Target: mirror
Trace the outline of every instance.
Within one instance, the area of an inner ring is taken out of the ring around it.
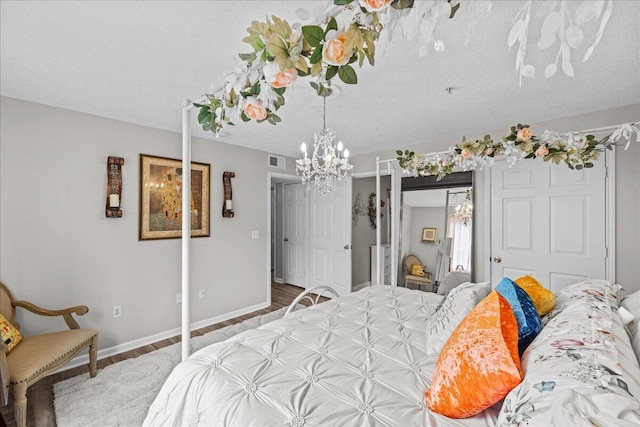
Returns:
[[[434,291],[447,273],[455,270],[468,272],[471,279],[473,260],[472,247],[473,225],[473,172],[461,172],[452,174],[437,182],[434,177],[403,178],[402,182],[398,255],[398,285],[430,291]],[[420,268],[411,268],[417,260],[424,268],[424,278],[420,279]]]

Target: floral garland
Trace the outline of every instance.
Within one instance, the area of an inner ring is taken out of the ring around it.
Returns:
[[[438,181],[458,168],[465,171],[483,168],[489,166],[499,157],[506,157],[508,164],[513,166],[519,159],[533,159],[538,158],[558,164],[564,163],[571,169],[579,170],[585,168],[592,168],[602,152],[612,149],[621,138],[626,140],[625,150],[629,147],[633,132],[636,134],[636,140],[640,143],[640,129],[631,122],[620,126],[615,132],[598,140],[593,135],[576,132],[560,133],[547,130],[539,138],[533,135],[529,125],[518,124],[510,128],[510,134],[495,142],[489,134],[475,141],[466,141],[465,137],[461,143],[449,148],[446,152],[423,155],[407,150],[396,150],[398,162],[403,171],[412,176],[436,176]]]
[[[246,121],[268,122],[275,125],[282,120],[276,113],[285,103],[285,91],[300,77],[312,76],[315,80],[309,83],[321,95],[325,94],[335,76],[347,84],[357,84],[357,75],[352,65],[357,62],[361,68],[366,61],[373,66],[375,62],[376,43],[385,27],[408,14],[397,13],[404,10],[419,8],[421,17],[432,19],[432,33],[438,22],[453,18],[461,3],[450,0],[420,5],[412,0],[333,0],[333,7],[311,25],[291,25],[283,19],[273,16],[265,22],[253,21],[244,40],[254,49],[251,53],[238,54],[245,66],[228,75],[223,85],[212,93],[203,95],[209,103],[193,103],[200,110],[198,120],[204,130],[216,133],[225,125],[232,125],[239,120]]]
[[[409,42],[418,37],[419,56],[425,56],[431,47],[438,52],[444,50],[444,42],[437,37],[440,25],[455,17],[466,27],[467,34],[454,34],[454,38],[469,40],[469,30],[490,14],[491,0],[475,0],[466,2],[461,13],[461,0],[420,1],[412,0],[334,0],[321,17],[314,17],[306,10],[298,11],[299,18],[311,21],[310,25],[291,24],[275,15],[265,22],[253,21],[244,40],[254,50],[238,55],[244,64],[226,77],[222,85],[212,92],[203,96],[204,103],[193,103],[199,110],[198,120],[204,130],[218,133],[222,127],[244,121],[268,122],[275,125],[282,120],[276,113],[285,103],[285,91],[300,77],[312,77],[310,84],[320,95],[325,95],[335,76],[347,84],[357,84],[357,74],[352,64],[357,62],[360,67],[366,62],[374,66],[376,46],[386,28],[389,40],[394,27],[399,27]],[[613,0],[593,2],[582,1],[572,14],[565,2],[535,2],[527,0],[516,17],[508,38],[509,48],[518,43],[516,66],[522,85],[522,76],[534,78],[535,68],[524,61],[532,11],[534,16],[545,17],[537,47],[545,49],[559,43],[560,47],[554,63],[548,65],[545,71],[545,78],[555,75],[560,57],[563,73],[572,77],[571,51],[580,47],[585,37],[581,27],[599,18],[600,25],[594,42],[583,57],[583,62],[587,60],[600,40],[612,12]]]

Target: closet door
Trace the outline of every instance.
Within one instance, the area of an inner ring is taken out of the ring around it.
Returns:
[[[607,252],[606,245],[606,168],[604,159],[595,163],[594,169],[571,170],[565,165],[555,165],[537,160],[522,160],[510,169],[505,161],[496,162],[490,169],[491,179],[491,279],[494,286],[505,276],[514,279],[527,274],[531,275],[555,292],[568,285],[589,278],[604,279],[606,275]]]

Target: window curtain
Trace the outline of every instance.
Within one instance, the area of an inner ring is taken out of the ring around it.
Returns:
[[[470,220],[466,226],[462,220],[458,219],[453,215],[450,215],[448,223],[448,232],[447,237],[450,237],[452,242],[451,247],[451,254],[450,271],[459,270],[471,271],[471,248],[472,224]]]

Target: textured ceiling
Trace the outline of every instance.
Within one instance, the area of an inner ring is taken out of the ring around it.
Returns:
[[[317,8],[318,2],[286,1],[43,1],[2,1],[0,13],[1,91],[3,95],[177,132],[181,131],[181,101],[185,98],[196,99],[238,64],[234,55],[250,50],[242,41],[250,22],[274,14],[296,23],[295,9],[302,7]],[[342,85],[342,94],[327,101],[327,126],[333,127],[354,155],[459,136],[481,137],[484,131],[523,121],[534,122],[640,103],[640,31],[636,31],[640,16],[640,2],[614,1],[613,14],[600,43],[589,61],[582,63],[580,59],[593,40],[598,24],[592,20],[584,45],[574,57],[575,79],[559,73],[546,81],[543,76],[544,67],[555,59],[557,48],[540,51],[535,47],[538,35],[530,34],[528,61],[537,67],[536,79],[524,79],[520,88],[515,68],[516,50],[507,47],[507,35],[523,1],[493,1],[492,13],[473,30],[468,46],[453,46],[438,54],[432,50],[426,58],[419,58],[416,46],[397,35],[377,57],[375,67],[366,66],[357,70],[359,82],[356,86]],[[308,80],[301,80],[288,92],[287,103],[279,113],[283,121],[279,126],[244,122],[227,129],[230,135],[219,141],[297,157],[300,142],[311,140],[313,132],[322,126],[322,102],[308,86]],[[201,131],[194,118],[194,135],[215,138]],[[447,95],[445,87],[457,88]]]

